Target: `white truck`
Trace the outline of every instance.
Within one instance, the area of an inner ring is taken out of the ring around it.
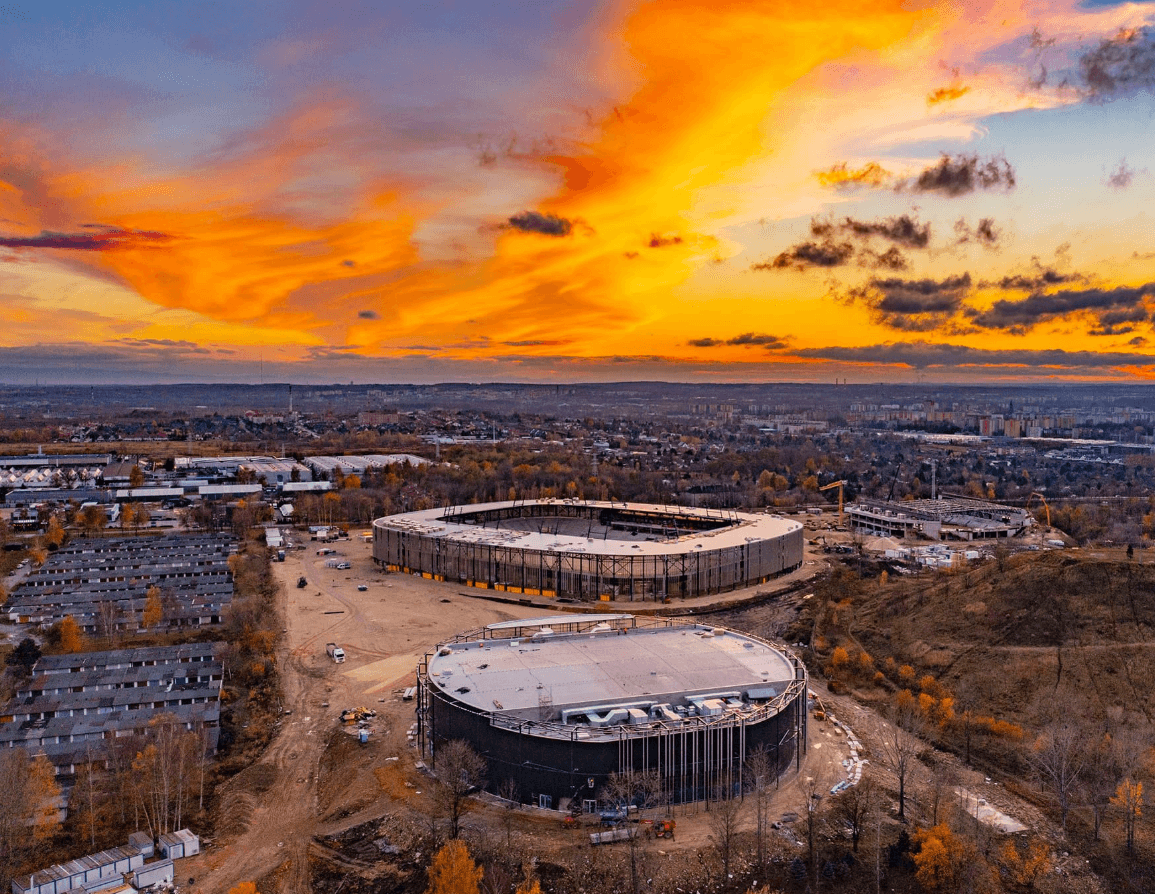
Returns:
[[[343,663],[345,659],[345,652],[334,642],[330,642],[326,644],[326,654],[336,663]]]

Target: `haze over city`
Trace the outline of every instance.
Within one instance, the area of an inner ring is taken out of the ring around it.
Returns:
[[[1150,244],[1152,8],[1144,3],[730,3],[678,2],[532,5],[252,3],[209,11],[129,2],[8,4],[0,8],[0,378],[14,383],[196,381],[897,381],[1146,380],[1155,366],[1151,324],[1155,255]]]

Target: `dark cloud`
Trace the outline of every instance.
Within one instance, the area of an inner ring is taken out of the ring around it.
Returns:
[[[985,288],[997,288],[1005,290],[1034,291],[1048,287],[1084,279],[1080,274],[1072,273],[1068,274],[1062,273],[1052,268],[1040,268],[1035,272],[1028,275],[1020,274],[1008,275],[997,281],[985,281],[979,285]]]
[[[809,241],[798,244],[781,253],[771,261],[755,263],[751,266],[751,270],[763,270],[795,268],[803,270],[809,267],[819,267],[828,268],[844,265],[853,258],[855,251],[854,245],[849,242],[836,242],[827,238],[821,242]]]
[[[124,345],[129,347],[146,348],[171,348],[190,353],[204,355],[213,353],[208,348],[186,340],[143,338],[127,337],[115,340],[114,344]]]
[[[882,311],[900,313],[935,313],[952,312],[958,309],[971,286],[971,280],[969,272],[939,280],[930,279],[910,280],[895,278],[871,280],[871,286],[883,295],[877,306]]]
[[[975,240],[985,247],[996,247],[1002,235],[1001,231],[997,229],[992,218],[982,218],[975,229],[974,234]]]
[[[681,236],[677,235],[669,236],[653,233],[647,243],[649,248],[661,248],[680,244],[684,241]]]
[[[128,230],[85,224],[83,228],[96,230],[94,232],[66,233],[43,231],[38,236],[26,237],[0,237],[0,247],[15,249],[54,249],[88,251],[107,251],[131,248],[166,242],[172,239],[170,235],[152,231]]]
[[[687,345],[698,347],[714,347],[723,345],[738,346],[753,346],[762,347],[768,350],[777,350],[787,347],[788,340],[769,334],[748,332],[725,340],[707,337],[688,340]]]
[[[922,171],[908,187],[917,192],[932,192],[954,197],[970,193],[976,190],[1011,189],[1015,186],[1015,171],[1005,157],[995,156],[984,159],[975,154],[962,154],[955,156],[943,154],[938,163]]]
[[[558,340],[528,339],[530,340],[508,341],[501,342],[502,346],[515,347],[561,346],[569,343],[568,341]]]
[[[1136,171],[1128,166],[1125,158],[1122,158],[1115,168],[1108,172],[1106,180],[1106,185],[1115,189],[1121,190],[1130,187],[1133,181]]]
[[[358,317],[362,319],[373,320],[379,319],[379,314],[375,311],[367,309],[368,310],[362,310],[358,312]]]
[[[921,222],[907,214],[877,220],[867,221],[847,217],[838,222],[813,218],[810,225],[812,235],[819,237],[830,237],[838,233],[866,239],[877,236],[907,248],[926,248],[931,239],[931,224]]]
[[[1132,95],[1155,87],[1155,36],[1148,26],[1121,30],[1114,37],[1102,40],[1095,48],[1088,51],[1079,59],[1079,74],[1085,96],[1090,100],[1102,102]]]
[[[992,249],[998,248],[1002,233],[996,226],[993,218],[982,218],[973,230],[965,218],[961,218],[953,225],[956,236],[956,243],[961,244],[974,242],[985,248]]]
[[[970,275],[966,273],[939,280],[929,279],[910,280],[899,278],[874,278],[865,286],[851,291],[846,298],[866,305],[874,311],[877,322],[892,328],[904,331],[926,331],[940,326],[961,309],[963,301],[970,291],[972,284]]]
[[[507,223],[508,227],[527,233],[534,233],[554,237],[565,237],[570,235],[574,225],[573,221],[556,215],[534,211],[526,211],[510,217]]]
[[[819,267],[827,268],[845,265],[856,259],[862,267],[900,271],[909,267],[907,257],[899,250],[899,246],[910,249],[927,248],[931,238],[931,225],[907,214],[875,220],[863,220],[847,217],[840,220],[812,218],[810,222],[810,233],[815,239],[798,244],[781,253],[771,261],[761,262],[751,265],[754,270]],[[896,244],[881,252],[868,245],[876,237]],[[849,239],[860,243],[858,247]]]
[[[902,271],[907,269],[909,265],[906,257],[896,246],[892,246],[883,253],[877,253],[868,248],[861,250],[859,254],[859,262],[862,266],[874,269],[884,269],[892,271]]]
[[[751,333],[745,333],[727,340],[726,344],[730,345],[753,346],[760,346],[769,349],[775,349],[785,347],[786,341],[777,336],[767,334]]]
[[[1113,336],[1127,334],[1135,331],[1135,324],[1148,322],[1150,318],[1150,313],[1145,307],[1140,306],[1129,309],[1103,312],[1097,316],[1098,326],[1088,331],[1089,336]]]
[[[950,344],[918,341],[880,344],[858,347],[841,346],[801,349],[792,353],[805,358],[858,363],[902,365],[921,369],[931,367],[967,367],[978,366],[1023,367],[1035,370],[1041,367],[1053,367],[1063,369],[1099,369],[1124,366],[1155,366],[1155,355],[1132,354],[1116,352],[1011,349],[993,350]]]
[[[969,310],[968,315],[974,325],[985,328],[1023,332],[1041,322],[1074,313],[1088,311],[1103,313],[1124,310],[1133,311],[1143,306],[1143,299],[1155,297],[1155,282],[1136,287],[1120,287],[1113,289],[1101,289],[1063,290],[1051,293],[1035,292],[1021,300],[999,300],[986,310]]]

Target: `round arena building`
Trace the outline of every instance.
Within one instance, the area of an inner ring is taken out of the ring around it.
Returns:
[[[801,566],[803,559],[803,528],[799,523],[773,515],[645,504],[570,500],[537,500],[504,502],[416,511],[375,520],[373,558],[388,569],[502,591],[577,600],[658,600],[701,596],[755,585]]]
[[[728,798],[743,789],[749,754],[762,747],[775,777],[805,752],[807,677],[803,664],[787,650],[756,637],[721,628],[672,619],[643,619],[627,614],[571,614],[493,624],[439,645],[418,667],[418,740],[436,770],[439,747],[452,740],[467,741],[487,762],[486,787],[497,792],[513,782],[521,800],[544,808],[596,810],[612,774],[645,774],[657,783],[664,804]]]

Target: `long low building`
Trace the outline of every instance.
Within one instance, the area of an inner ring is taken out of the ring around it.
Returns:
[[[207,752],[215,752],[218,740],[223,666],[219,658],[223,643],[199,643],[41,657],[34,667],[31,678],[0,711],[0,747],[21,747],[46,754],[61,776],[73,776],[78,764],[105,761],[109,742],[147,733],[156,717],[168,714],[179,727],[202,734]]]
[[[170,889],[174,878],[174,860],[200,853],[200,839],[188,829],[181,829],[173,832],[163,833],[159,836],[161,857],[155,855],[152,835],[138,831],[129,836],[128,845],[88,855],[38,871],[29,876],[20,876],[12,879],[11,894],[53,894],[109,892],[133,891],[155,885]],[[125,877],[132,877],[132,887],[124,882]]]
[[[218,624],[233,596],[233,580],[228,561],[236,546],[231,537],[216,535],[186,535],[171,537],[123,537],[74,541],[50,554],[45,564],[20,581],[8,598],[2,611],[15,623],[50,625],[70,615],[86,633],[137,630],[150,587],[159,588],[163,605],[161,627],[182,628]]]
[[[382,518],[374,521],[374,561],[387,568],[509,592],[585,600],[646,600],[694,597],[756,585],[800,566],[804,557],[802,524],[778,516],[647,504],[559,500],[537,500],[494,503],[426,510]]]

